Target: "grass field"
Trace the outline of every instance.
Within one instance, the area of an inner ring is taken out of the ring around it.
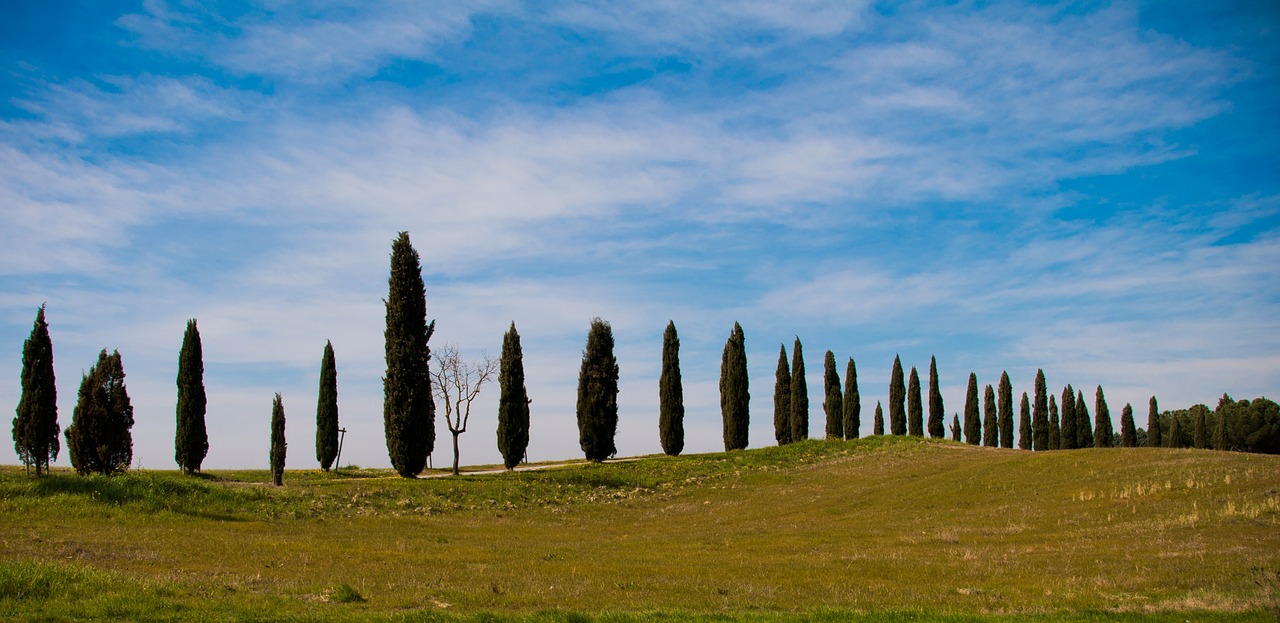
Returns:
[[[1280,612],[1280,457],[1190,450],[1111,449],[1034,453],[883,436],[850,443],[812,441],[781,448],[488,475],[405,480],[386,470],[286,471],[284,488],[265,487],[266,471],[209,472],[199,479],[159,470],[85,479],[63,471],[37,481],[14,467],[0,468],[0,618],[20,620],[616,621],[798,621],[877,620],[918,621],[1275,620]]]

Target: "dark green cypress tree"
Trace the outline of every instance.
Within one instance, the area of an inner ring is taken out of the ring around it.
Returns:
[[[1033,430],[1030,406],[1027,393],[1023,392],[1020,403],[1019,434],[1019,448],[1023,450],[1033,450]]]
[[[945,416],[943,399],[940,392],[938,375],[936,363],[936,357],[931,357],[929,383],[929,412],[928,431],[931,438],[937,439],[945,437],[944,422]]]
[[[826,419],[825,433],[827,438],[844,439],[843,414],[843,397],[833,352],[829,350],[825,352],[824,363],[824,401],[823,406]]]
[[[989,384],[984,387],[983,418],[983,445],[989,447],[999,447],[999,429],[997,407],[994,388]]]
[[[1114,432],[1111,418],[1102,387],[1099,385],[1096,390],[1095,399],[1095,418],[1094,443],[1095,447],[1112,447],[1113,441],[1112,437]]]
[[[498,411],[497,444],[506,468],[512,469],[524,460],[529,440],[530,422],[530,401],[526,388],[521,340],[513,321],[504,335],[501,354],[499,376],[500,393]],[[680,421],[672,424],[679,427],[678,434],[679,446],[683,446],[683,409],[677,360],[675,371],[675,385],[674,389],[680,410],[679,415]],[[666,400],[666,346],[664,342],[664,369],[660,383],[661,400]],[[660,406],[660,427],[667,405],[663,402]],[[663,435],[664,451],[668,442],[664,428]],[[679,453],[681,448],[675,448],[675,454]]]
[[[434,330],[434,321],[427,324],[425,294],[419,257],[411,243],[407,232],[400,232],[392,247],[388,297],[384,300],[386,311],[385,348],[387,370],[384,379],[384,430],[389,457],[394,468],[402,477],[413,478],[424,469],[427,457],[433,452],[435,439],[435,408],[429,373],[430,357],[429,340]]]
[[[175,461],[186,475],[198,473],[208,450],[208,440],[205,422],[207,400],[203,380],[202,348],[196,320],[191,318],[187,324],[180,353],[177,377],[177,392],[175,450]]]
[[[1203,405],[1197,405],[1191,409],[1193,421],[1193,447],[1200,449],[1205,449],[1208,445],[1208,437],[1206,416],[1209,410]]]
[[[1075,410],[1077,429],[1077,448],[1085,448],[1094,447],[1094,437],[1092,429],[1092,421],[1090,417],[1086,402],[1084,400],[1082,391],[1077,390],[1075,402]]]
[[[1160,421],[1156,397],[1152,396],[1149,402],[1149,411],[1147,427],[1147,447],[1163,447],[1162,443]]]
[[[1013,448],[1014,424],[1012,390],[1010,378],[1006,372],[1002,372],[998,390],[998,421],[1000,446],[1004,448]]]
[[[1060,406],[1061,421],[1059,449],[1078,449],[1078,437],[1075,398],[1075,391],[1069,383],[1063,390]]]
[[[679,338],[673,321],[670,321],[664,332],[662,370],[659,381],[660,414],[659,423],[661,443],[665,454],[676,456],[682,452],[684,444],[684,411],[682,381],[679,360]]]
[[[112,474],[127,470],[132,460],[132,447],[131,428],[134,423],[132,406],[127,391],[121,357],[117,350],[108,356],[104,348],[100,353],[97,362],[82,379],[72,421],[64,433],[73,468],[81,475],[93,473]]]
[[[1182,447],[1181,438],[1181,426],[1176,413],[1169,413],[1168,417],[1170,424],[1168,435],[1163,439],[1166,448],[1178,448]]]
[[[1133,410],[1131,404],[1127,403],[1122,411],[1121,422],[1121,447],[1129,448],[1136,447],[1137,443],[1136,427],[1133,415]]]
[[[846,366],[845,387],[843,406],[843,428],[846,439],[856,439],[860,437],[860,416],[861,406],[857,380],[857,373],[854,359],[850,357]]]
[[[1058,407],[1054,396],[1050,394],[1049,401],[1049,449],[1056,450],[1062,449],[1061,441],[1062,439],[1059,417]]]
[[[958,414],[953,414],[953,420],[950,426],[951,436],[951,440],[957,442],[961,441],[961,427]]]
[[[1033,447],[1035,451],[1042,451],[1050,449],[1049,436],[1049,428],[1046,381],[1042,369],[1038,369],[1034,385],[1034,406],[1032,423],[1033,433]]]
[[[269,459],[272,482],[275,486],[282,486],[282,480],[286,457],[285,422],[285,415],[281,395],[276,393],[273,402],[271,420],[271,429]]]
[[[774,416],[775,438],[779,445],[786,445],[791,443],[792,427],[791,423],[792,409],[791,400],[792,378],[784,344],[780,344],[780,352],[776,372],[774,399]]]
[[[907,395],[908,434],[912,436],[923,437],[924,433],[923,409],[920,380],[917,369],[913,366],[909,375]]]
[[[725,451],[745,449],[748,445],[749,429],[749,392],[747,362],[745,351],[745,336],[739,323],[735,322],[731,335],[727,341],[723,352],[720,385]]]
[[[615,441],[618,417],[617,402],[619,369],[614,352],[614,342],[610,324],[599,318],[594,318],[591,324],[580,370],[576,413],[580,437],[580,446],[588,460],[600,462],[616,454]]]
[[[971,372],[968,383],[966,398],[964,425],[964,434],[966,443],[973,445],[979,445],[982,441],[981,436],[982,426],[979,414],[979,401],[976,374]]]
[[[801,341],[796,337],[793,347],[791,373],[792,382],[791,391],[791,441],[796,442],[808,439],[809,423],[809,402],[806,375]]]
[[[899,358],[896,354],[892,371],[889,392],[889,422],[891,435],[905,435],[907,431],[905,408],[905,379],[903,369]]]
[[[883,409],[880,402],[878,400],[874,414],[873,427],[873,435],[882,436],[885,434]]]
[[[1224,393],[1215,412],[1217,423],[1213,437],[1213,448],[1220,450],[1229,450],[1228,435],[1228,430],[1230,426],[1229,409],[1225,408],[1232,403],[1228,396]]]
[[[45,305],[38,309],[31,333],[23,346],[21,380],[21,395],[13,424],[13,436],[18,457],[29,468],[34,466],[37,478],[46,472],[50,463],[56,459],[60,451],[59,435],[61,431],[57,419],[57,400],[51,339],[45,316]]]
[[[327,340],[323,353],[319,381],[316,422],[316,458],[324,471],[329,471],[337,457],[339,438],[339,417],[337,397],[336,359],[331,342]]]

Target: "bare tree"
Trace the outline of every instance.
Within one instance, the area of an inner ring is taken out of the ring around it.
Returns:
[[[469,362],[463,359],[456,345],[446,344],[434,352],[435,368],[431,370],[432,391],[436,399],[443,403],[446,422],[453,437],[453,475],[459,474],[459,436],[467,430],[471,406],[484,384],[491,379],[498,369],[499,361],[483,354],[480,362]]]

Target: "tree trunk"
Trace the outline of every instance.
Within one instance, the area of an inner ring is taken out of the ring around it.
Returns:
[[[453,449],[454,453],[453,470],[453,475],[459,475],[459,448],[458,441],[460,432],[454,432],[453,437]]]

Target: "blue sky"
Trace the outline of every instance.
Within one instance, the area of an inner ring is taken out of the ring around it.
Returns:
[[[48,303],[63,427],[70,422],[80,376],[102,347],[121,350],[135,409],[135,461],[148,468],[172,468],[176,364],[186,319],[197,317],[203,339],[211,448],[205,467],[260,467],[266,464],[271,398],[284,394],[292,468],[312,467],[317,376],[325,340],[333,340],[338,362],[340,416],[349,433],[342,463],[388,466],[381,424],[382,328],[390,242],[406,229],[422,257],[435,342],[496,355],[510,321],[521,331],[532,407],[531,460],[579,457],[574,414],[576,378],[589,321],[599,315],[612,323],[621,371],[619,452],[659,453],[656,410],[662,331],[670,318],[680,330],[690,452],[721,450],[717,381],[721,351],[735,320],[745,329],[752,390],[751,447],[772,444],[772,382],[779,344],[804,341],[814,430],[821,430],[822,353],[857,361],[867,435],[896,353],[924,374],[936,354],[948,414],[962,410],[968,374],[992,385],[1006,369],[1021,394],[1043,367],[1051,389],[1104,387],[1113,414],[1130,401],[1142,420],[1149,395],[1167,409],[1280,392],[1280,11],[1266,3],[1157,3],[585,2],[444,2],[48,3],[10,0],[0,10],[0,354],[0,405],[17,405],[22,345],[40,303]],[[462,446],[464,464],[496,461],[496,386],[482,394]],[[11,444],[0,444],[0,463],[16,463]]]

